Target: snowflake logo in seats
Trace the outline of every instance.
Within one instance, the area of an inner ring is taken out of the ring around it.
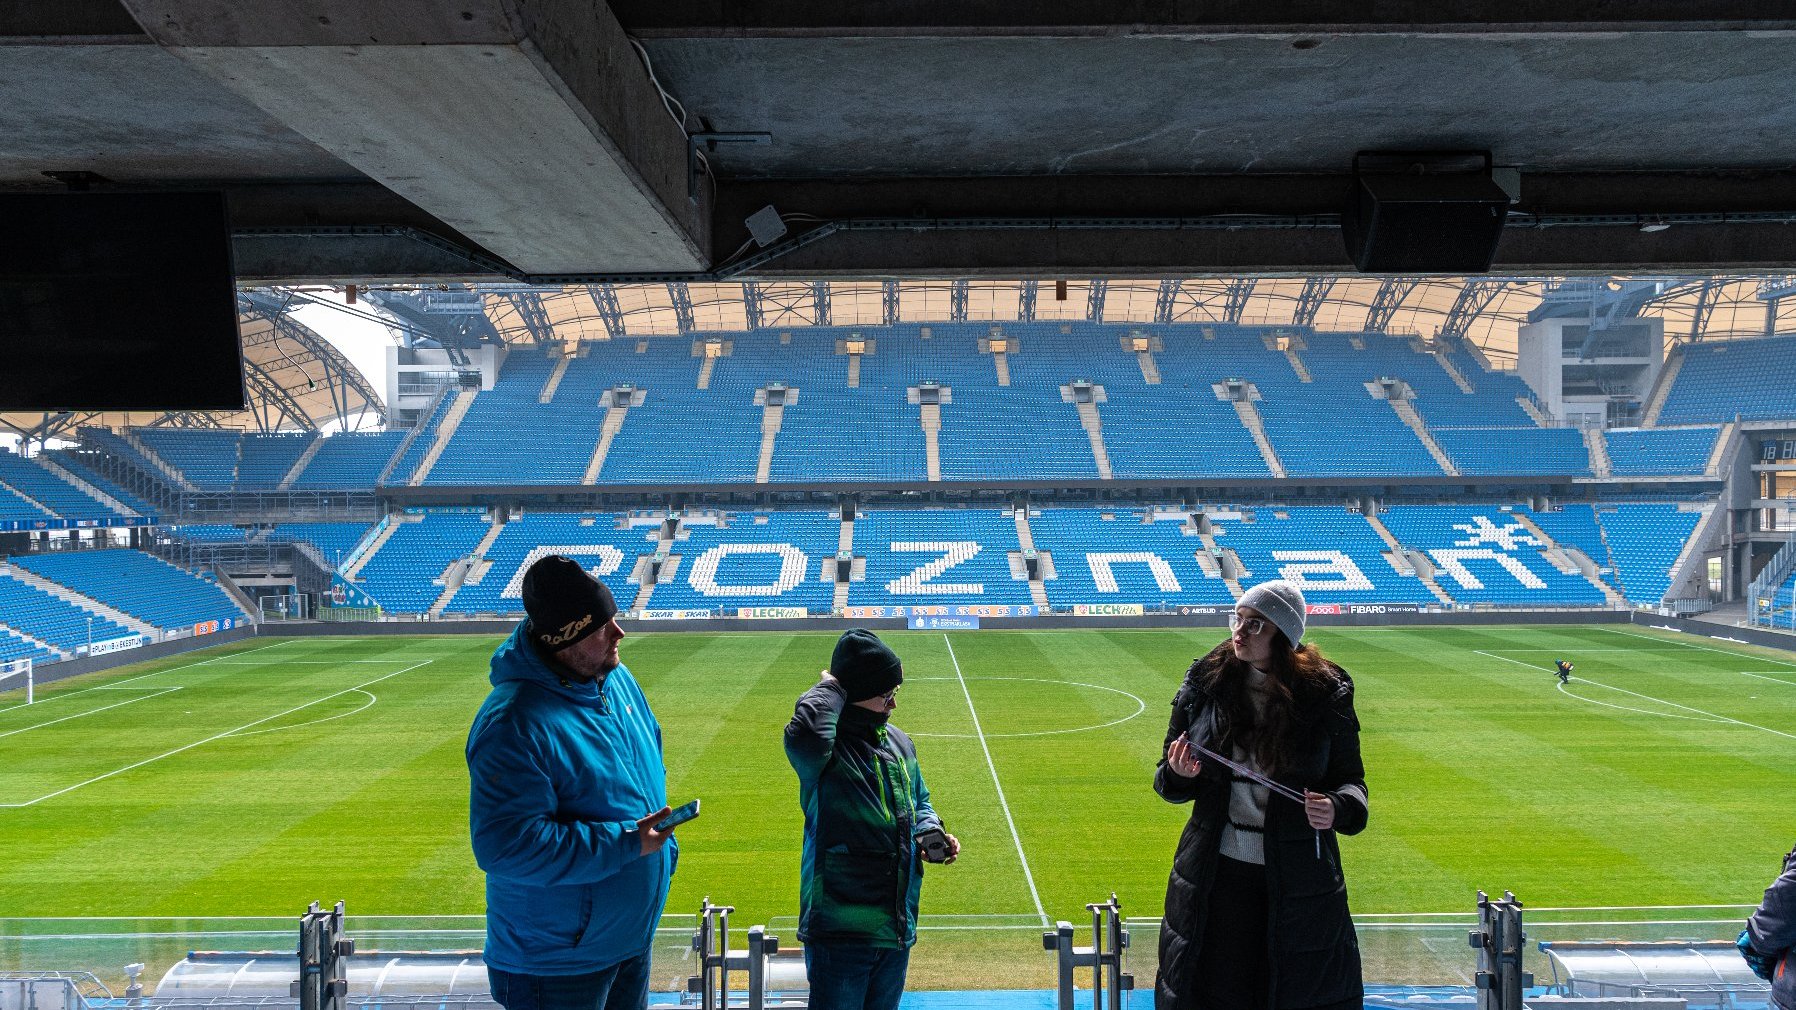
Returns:
[[[1454,547],[1475,547],[1485,545],[1492,545],[1506,552],[1512,552],[1523,546],[1541,547],[1541,542],[1530,534],[1520,522],[1512,521],[1500,527],[1495,524],[1485,515],[1476,515],[1471,523],[1452,523],[1452,528],[1469,534],[1469,538],[1455,541]]]

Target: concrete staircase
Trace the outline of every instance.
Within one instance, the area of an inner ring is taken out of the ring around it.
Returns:
[[[837,581],[833,587],[832,610],[839,611],[847,607],[851,581]],[[853,546],[853,520],[844,519],[841,523],[837,553],[852,552]],[[833,558],[831,562],[833,572]]]
[[[588,465],[583,475],[582,483],[586,485],[596,484],[606,456],[613,441],[625,422],[630,407],[614,405],[608,408],[601,427],[600,436]]]
[[[21,489],[6,485],[7,489],[14,495],[32,506],[41,510],[48,515],[54,516],[58,515],[55,509],[31,496]]]
[[[706,354],[702,359],[701,367],[696,380],[696,390],[708,390],[711,378],[719,359],[717,356]]]
[[[1457,467],[1434,438],[1421,417],[1410,401],[1397,399],[1387,399],[1386,401],[1401,420],[1415,432],[1431,455],[1447,475],[1459,475]]]
[[[0,621],[0,632],[9,632],[17,636],[33,646],[49,651],[60,660],[70,658],[72,654],[50,643],[38,638],[19,628]],[[5,689],[12,689],[10,685]]]
[[[1583,440],[1587,448],[1592,472],[1598,477],[1609,477],[1613,475],[1612,461],[1608,453],[1605,432],[1599,428],[1584,428],[1582,434]]]
[[[1312,383],[1313,379],[1295,346],[1288,344],[1283,349],[1283,353],[1301,383]]]
[[[1551,419],[1544,414],[1529,397],[1519,396],[1515,398],[1516,402],[1533,421],[1540,427],[1551,427]]]
[[[646,571],[646,566],[652,564],[654,555],[671,554],[674,538],[664,522],[658,537],[655,550],[641,559],[642,571]],[[642,580],[639,584],[639,591],[629,608],[631,612],[639,614],[648,607],[657,584]],[[676,573],[671,569],[662,574],[670,578]]]
[[[117,623],[138,634],[145,635],[155,642],[160,636],[159,629],[151,624],[93,598],[41,577],[25,569],[0,562],[0,573],[11,577],[23,583],[71,604]]]
[[[320,450],[325,436],[320,435],[314,438],[277,486],[278,490],[289,490]]]
[[[1711,477],[1720,477],[1720,469],[1728,454],[1738,430],[1738,422],[1727,422],[1722,425],[1713,448],[1705,466],[1705,474]]]
[[[422,485],[429,472],[441,455],[464,417],[470,408],[475,396],[475,391],[465,389],[458,392],[439,425],[432,444],[409,481],[412,486]]]
[[[1196,556],[1197,561],[1206,574],[1222,580],[1237,600],[1242,596],[1245,591],[1236,577],[1227,573],[1218,560],[1218,555],[1224,552],[1219,546],[1212,532],[1205,529],[1202,521],[1194,514],[1193,523],[1203,548]]]
[[[1144,383],[1150,385],[1161,385],[1162,379],[1155,360],[1151,351],[1144,350],[1136,352],[1137,362],[1143,377]]]
[[[486,552],[493,546],[505,525],[505,514],[503,509],[495,509],[490,519],[489,529],[466,557],[456,560],[445,571],[443,577],[444,590],[428,610],[430,617],[440,617],[459,589],[465,584],[478,581],[490,565],[485,558]]]
[[[1434,578],[1433,563],[1418,551],[1413,551],[1402,545],[1375,514],[1367,513],[1365,517],[1373,529],[1388,546],[1387,558],[1392,564],[1394,570],[1412,572],[1436,598],[1443,605],[1451,607],[1455,602],[1442,588]]]
[[[1027,510],[1023,508],[1013,509],[1013,517],[1021,550],[1026,552],[1036,550],[1033,540],[1032,531],[1027,519]],[[1028,583],[1032,599],[1035,605],[1044,611],[1050,606],[1044,582],[1041,576],[1045,574],[1045,565],[1038,565],[1038,577],[1029,579]]]
[[[1620,592],[1602,578],[1595,561],[1580,551],[1559,546],[1544,529],[1529,515],[1517,511],[1508,513],[1543,545],[1540,551],[1541,558],[1563,575],[1579,575],[1601,592],[1611,607],[1625,608],[1629,605]]]
[[[1658,375],[1647,405],[1643,411],[1641,424],[1645,427],[1655,426],[1672,387],[1682,366],[1684,359],[1683,349],[1679,346],[1672,349]]]
[[[920,422],[925,437],[928,481],[934,482],[941,481],[939,435],[941,424],[939,404],[921,404],[920,409]]]
[[[120,432],[120,437],[135,449],[147,460],[167,479],[183,490],[193,491],[198,489],[181,472],[159,456],[133,432],[128,429]]]
[[[338,572],[345,580],[355,581],[366,564],[384,545],[402,524],[423,521],[424,515],[395,514],[388,516],[374,537],[365,548],[352,555],[351,560]]]
[[[1667,589],[1668,596],[1680,586],[1705,577],[1698,571],[1692,570],[1692,566],[1700,567],[1703,563],[1701,555],[1707,550],[1707,543],[1716,537],[1718,522],[1724,527],[1728,510],[1717,508],[1713,502],[1702,505],[1702,516],[1670,569],[1671,580]]]
[[[1100,478],[1107,480],[1113,479],[1112,467],[1103,438],[1101,418],[1096,403],[1082,402],[1075,404],[1083,427],[1088,436],[1095,462]]]
[[[546,404],[552,401],[554,395],[570,366],[573,356],[563,355],[557,361],[539,393],[538,404]]]
[[[211,571],[216,582],[226,593],[242,613],[245,621],[254,624],[259,624],[261,619],[260,609],[254,599],[227,573],[214,566]]]
[[[849,358],[846,383],[848,388],[859,388],[862,354],[850,354]]]
[[[1249,432],[1273,476],[1281,479],[1288,476],[1267,436],[1259,413],[1254,403],[1248,400],[1232,400],[1231,402],[1242,424]]]
[[[1475,392],[1475,388],[1440,347],[1435,347],[1431,349],[1431,355],[1462,393],[1470,394]]]
[[[135,517],[141,514],[82,478],[46,455],[39,455],[36,459],[38,463],[51,473],[102,503],[107,507],[124,515]]]
[[[763,415],[761,427],[762,438],[759,451],[755,481],[759,484],[767,484],[770,479],[771,464],[777,436],[783,424],[783,405],[768,405],[763,407]]]
[[[1008,352],[994,352],[993,357],[998,386],[1005,387],[1010,386],[1010,373],[1008,365]]]

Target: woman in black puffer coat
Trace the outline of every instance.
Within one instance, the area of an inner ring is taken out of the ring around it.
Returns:
[[[1176,696],[1154,788],[1168,802],[1194,804],[1174,857],[1160,939],[1156,1010],[1360,1010],[1363,994],[1360,957],[1342,873],[1337,834],[1358,834],[1367,824],[1367,798],[1350,677],[1302,640],[1305,606],[1297,586],[1275,581],[1251,589],[1236,607],[1231,637],[1193,664]],[[1305,803],[1286,799],[1194,751],[1193,742],[1255,769],[1284,785],[1303,791]]]

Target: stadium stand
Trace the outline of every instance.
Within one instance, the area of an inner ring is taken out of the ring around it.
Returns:
[[[1212,515],[1216,545],[1235,553],[1243,567],[1240,581],[1245,585],[1280,578],[1295,582],[1303,589],[1307,602],[1318,604],[1352,604],[1375,603],[1424,605],[1438,602],[1405,563],[1395,564],[1388,557],[1388,546],[1361,514],[1343,508],[1308,506],[1258,509]]]
[[[175,535],[183,539],[195,542],[221,544],[246,542],[250,539],[249,531],[242,527],[226,524],[185,524],[174,529]]]
[[[451,563],[470,554],[491,525],[483,510],[413,513],[393,522],[392,532],[376,552],[362,564],[358,574],[358,585],[388,612],[399,614],[424,614],[443,592],[441,577]]]
[[[1637,605],[1658,605],[1670,587],[1671,569],[1701,519],[1701,513],[1674,504],[1654,503],[1625,503],[1597,506],[1595,512],[1611,550],[1620,585],[1629,601]]]
[[[1588,451],[1578,430],[1570,428],[1430,428],[1436,441],[1451,458],[1461,475],[1512,475],[1549,474],[1579,476],[1592,476]]]
[[[1768,338],[1689,343],[1682,346],[1683,362],[1656,420],[1662,426],[1747,420],[1796,419],[1796,335]]]
[[[517,614],[522,612],[521,587],[522,573],[536,557],[557,552],[577,559],[609,587],[621,608],[630,607],[640,587],[628,582],[640,555],[654,553],[659,521],[637,526],[620,526],[628,517],[613,513],[529,513],[506,523],[482,557],[487,564],[471,572],[444,610],[444,614]]]
[[[112,518],[119,514],[96,499],[56,476],[33,461],[25,459],[9,451],[0,451],[0,485],[25,496],[52,511],[56,516],[70,520],[98,520]]]
[[[0,614],[6,615],[1,623],[70,653],[84,649],[90,640],[90,620],[92,641],[103,641],[129,635],[129,630],[102,616],[26,584],[0,569]]]
[[[293,523],[275,523],[261,538],[270,543],[302,542],[310,544],[320,555],[334,566],[338,565],[347,557],[369,528],[367,523]]]
[[[401,430],[367,433],[338,433],[322,438],[315,453],[290,486],[296,490],[366,489],[374,486],[381,472],[403,441],[406,433]]]
[[[1390,506],[1379,518],[1401,544],[1422,552],[1435,564],[1435,580],[1456,602],[1510,606],[1601,606],[1607,601],[1602,591],[1578,574],[1560,571],[1543,557],[1543,543],[1502,507],[1477,505]]]
[[[1699,475],[1704,474],[1720,430],[1717,425],[1682,428],[1610,429],[1605,434],[1613,474],[1620,475]]]
[[[117,549],[80,551],[15,557],[13,563],[39,576],[62,585],[159,628],[174,629],[216,621],[228,627],[244,620],[246,615],[219,586],[138,550]]]
[[[1021,549],[1013,515],[1006,510],[968,509],[956,510],[876,511],[858,514],[854,525],[855,553],[866,558],[864,580],[850,584],[848,605],[875,606],[945,604],[1032,605],[1028,582],[1013,576],[1008,555]]]
[[[11,631],[0,630],[0,662],[4,662],[22,659],[30,659],[34,664],[55,661],[62,657],[58,654],[26,640]],[[17,686],[16,682],[5,685],[6,689],[11,689]]]
[[[722,515],[723,525],[703,525],[703,518],[683,519],[671,552],[682,560],[672,580],[655,588],[651,601],[653,609],[710,610],[750,607],[792,607],[825,614],[831,607],[835,582],[825,578],[837,549],[841,524],[839,518],[821,510],[778,512],[730,512]]]
[[[1595,565],[1604,581],[1610,585],[1619,588],[1612,555],[1592,506],[1586,503],[1571,503],[1543,512],[1527,512],[1530,517],[1552,540],[1563,548],[1574,549],[1586,556]]]
[[[243,436],[235,430],[203,429],[138,428],[131,431],[133,435],[160,458],[181,472],[190,483],[203,490],[232,490],[236,484]]]
[[[29,522],[54,519],[50,513],[25,499],[5,486],[0,486],[0,521]]]
[[[1192,605],[1228,607],[1235,598],[1212,561],[1208,566],[1200,557],[1208,550],[1186,514],[1158,513],[1151,509],[1044,508],[1030,511],[1028,521],[1035,548],[1052,556],[1055,577],[1044,582],[1050,604],[1055,607],[1094,603],[1139,603],[1150,607]]]
[[[242,491],[273,490],[279,487],[287,475],[319,436],[313,432],[300,433],[245,434],[240,441],[240,460],[236,476],[236,489]]]
[[[91,464],[91,454],[85,454],[71,450],[49,450],[44,455],[77,478],[86,482],[130,509],[144,516],[155,516],[158,511],[156,506],[120,486],[109,478],[95,471]]]

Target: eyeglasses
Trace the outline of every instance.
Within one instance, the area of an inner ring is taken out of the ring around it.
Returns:
[[[895,687],[883,696],[884,701],[888,704],[895,704],[896,697],[901,686]]]
[[[1231,613],[1229,623],[1231,632],[1240,631],[1246,637],[1251,637],[1259,635],[1265,630],[1267,623],[1264,619],[1258,617],[1243,619],[1236,613]]]

